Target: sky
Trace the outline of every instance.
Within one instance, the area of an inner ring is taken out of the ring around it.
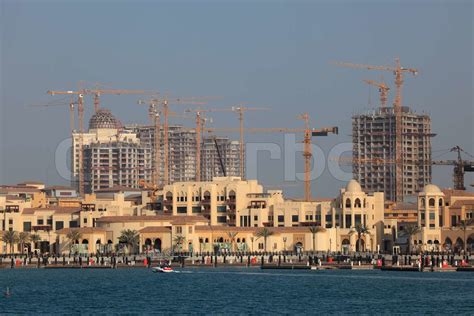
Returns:
[[[381,75],[390,86],[389,103],[393,102],[393,73],[337,67],[331,61],[339,61],[377,65],[393,65],[395,57],[400,57],[403,66],[419,69],[418,77],[406,76],[402,102],[418,112],[431,114],[433,132],[437,134],[432,140],[433,159],[455,159],[447,150],[457,144],[474,156],[473,49],[473,5],[471,1],[163,1],[26,1],[0,0],[0,183],[16,183],[27,180],[37,180],[52,184],[68,184],[57,171],[54,154],[61,142],[69,136],[68,106],[37,107],[31,105],[46,104],[61,98],[46,95],[47,90],[74,90],[80,81],[118,89],[142,89],[177,96],[219,96],[206,106],[227,108],[242,103],[248,106],[267,107],[270,111],[248,112],[245,121],[246,127],[278,127],[303,128],[303,122],[296,116],[308,111],[314,128],[338,126],[340,134],[314,139],[322,151],[316,151],[316,164],[322,173],[312,184],[313,197],[333,197],[348,180],[336,177],[328,170],[327,163],[332,148],[351,148],[351,115],[377,106],[378,90],[363,83],[364,79],[381,80]],[[259,152],[258,159],[246,167],[257,171],[257,179],[270,188],[283,187],[287,196],[303,196],[302,181],[285,181],[285,159],[271,159],[269,152]],[[101,106],[108,108],[124,123],[146,123],[146,107],[137,105],[138,96],[101,96]],[[285,134],[247,134],[245,140],[259,147],[283,146]],[[433,167],[433,183],[443,187],[452,187],[452,167]],[[225,113],[212,113],[214,127],[238,127],[236,115]],[[86,98],[86,124],[91,116],[92,98]],[[295,162],[297,172],[303,172],[303,161],[298,151]],[[466,185],[474,182],[474,175],[466,175]],[[192,126],[192,120],[170,121]],[[184,110],[177,105],[173,110],[178,112]],[[295,138],[299,142],[303,135],[297,134]],[[234,139],[238,134],[227,134]]]

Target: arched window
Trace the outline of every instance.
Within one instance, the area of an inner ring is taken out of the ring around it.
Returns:
[[[239,243],[240,243],[240,237],[239,239],[238,237],[236,242]]]
[[[434,198],[430,198],[429,201],[429,205],[430,207],[434,207],[435,205],[435,199]]]
[[[347,208],[351,208],[351,202],[349,198],[346,199],[345,207]]]
[[[245,243],[246,241],[244,237],[242,240],[242,243]]]
[[[421,198],[420,201],[420,208],[425,208],[425,198]]]
[[[438,204],[441,208],[443,205],[443,200],[441,197],[439,200],[439,204]]]
[[[355,208],[361,208],[361,200],[358,198],[356,198],[354,205]]]
[[[209,239],[207,238],[205,238],[205,243],[209,243]]]

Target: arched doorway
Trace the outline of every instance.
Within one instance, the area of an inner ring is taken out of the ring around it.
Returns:
[[[444,244],[443,245],[444,248],[448,251],[452,249],[452,241],[448,236],[445,240]]]
[[[161,252],[162,242],[160,238],[156,238],[154,242],[154,250],[160,252]]]
[[[152,246],[152,240],[150,238],[146,238],[143,247],[143,251],[146,251],[144,252],[151,250]]]
[[[294,247],[297,254],[298,252],[298,254],[301,253],[303,250],[303,244],[301,242],[297,242]]]
[[[345,253],[345,255],[349,253],[350,249],[350,240],[348,239],[344,239],[342,242],[341,250],[344,255]]]
[[[474,234],[473,234],[469,236],[466,243],[466,247],[468,251],[470,251],[474,250]]]
[[[454,248],[455,253],[456,252],[459,252],[464,249],[464,243],[462,239],[461,238],[457,238],[456,241]]]
[[[101,253],[102,253],[103,249],[101,248],[103,248],[101,243],[101,239],[97,239],[96,243],[95,247],[96,245],[96,252]]]
[[[83,239],[82,242],[82,251],[80,252],[87,253],[88,253],[89,247],[89,243],[88,239]]]

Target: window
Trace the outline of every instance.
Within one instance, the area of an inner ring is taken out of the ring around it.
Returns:
[[[178,207],[177,208],[177,213],[182,214],[186,214],[187,212],[187,207],[180,206]]]
[[[429,214],[429,218],[430,220],[434,220],[435,218],[435,213],[434,212],[430,212]]]
[[[347,214],[345,215],[346,219],[346,227],[344,228],[350,228],[352,225],[351,219],[351,215],[349,214]]]
[[[87,224],[87,218],[84,218],[83,221],[84,224]]]
[[[55,230],[59,230],[64,228],[64,222],[62,221],[56,221],[56,225]]]
[[[261,250],[265,249],[264,248],[264,244],[263,243],[259,243],[258,245],[258,249]]]
[[[23,225],[23,231],[26,232],[30,232],[31,230],[31,222],[24,222]]]
[[[226,206],[217,206],[217,212],[220,213],[225,213],[226,211]]]
[[[178,234],[182,234],[182,227],[181,226],[177,226],[176,229],[176,233]]]
[[[435,199],[434,198],[430,198],[429,201],[429,205],[430,207],[434,207],[435,205]]]
[[[284,215],[279,215],[278,218],[278,222],[284,222]]]
[[[37,225],[44,225],[44,220],[42,219],[38,219],[37,221]]]
[[[353,205],[357,208],[361,208],[361,201],[358,197],[355,201],[355,205]]]
[[[292,215],[292,222],[298,222],[299,220],[299,216],[297,215]]]
[[[9,224],[12,225],[13,225],[13,219],[9,219]]]
[[[201,213],[202,211],[201,207],[199,206],[197,207],[192,207],[192,213]]]
[[[355,225],[361,224],[361,216],[360,214],[356,214],[355,217]]]
[[[351,202],[349,198],[346,199],[345,207],[347,208],[351,208]]]
[[[226,223],[227,221],[227,217],[225,216],[217,216],[217,222],[220,223]]]
[[[79,223],[76,221],[70,221],[69,223],[69,227],[71,228],[75,228],[79,227]]]
[[[254,221],[258,221],[258,216],[256,214],[254,217]]]
[[[193,230],[193,228],[194,227],[190,226],[188,228],[188,233],[191,234],[192,234]]]

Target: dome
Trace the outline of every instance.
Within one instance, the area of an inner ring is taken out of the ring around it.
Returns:
[[[120,129],[122,126],[120,121],[114,117],[110,110],[108,109],[100,109],[90,118],[89,125],[89,129]]]
[[[356,180],[353,179],[349,181],[346,187],[346,192],[362,192],[362,189],[360,185]]]
[[[422,193],[427,194],[438,194],[442,193],[442,192],[438,186],[431,184],[426,184],[428,185],[424,186]]]

